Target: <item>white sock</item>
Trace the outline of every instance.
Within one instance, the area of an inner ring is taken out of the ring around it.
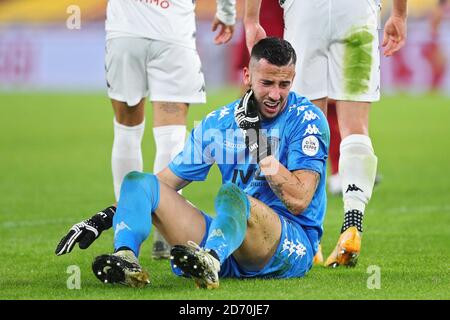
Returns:
[[[156,153],[154,162],[153,173],[156,174],[163,170],[178,153],[183,149],[185,141],[186,133],[186,126],[182,125],[170,125],[166,126],[162,126],[153,128],[154,137],[156,146]]]
[[[140,124],[132,127],[123,125],[119,123],[114,118],[114,140],[112,150],[112,166],[114,190],[116,201],[119,201],[120,189],[124,176],[131,171],[143,171],[143,161],[142,157],[141,144],[145,126],[145,120]]]
[[[364,214],[365,207],[368,203],[371,197],[373,189],[377,168],[377,158],[374,153],[371,141],[369,137],[365,135],[354,134],[347,137],[341,141],[340,148],[339,173],[342,180],[342,188],[345,213],[353,210],[357,210]]]
[[[154,127],[153,130],[156,147],[156,152],[153,171],[155,175],[156,174],[164,169],[177,154],[183,149],[185,141],[186,133],[186,126],[182,125],[169,125],[167,126]],[[165,240],[155,227],[154,232],[154,241],[160,241]],[[179,192],[181,195],[181,190]]]

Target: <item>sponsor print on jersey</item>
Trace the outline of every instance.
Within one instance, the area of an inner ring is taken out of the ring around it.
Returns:
[[[318,138],[312,135],[308,135],[310,136],[305,137],[302,142],[302,150],[306,155],[311,156],[315,156],[318,152],[320,147],[319,144]]]
[[[168,0],[134,0],[137,2],[144,3],[148,5],[152,5],[157,6],[163,9],[168,9],[170,6],[170,1]]]

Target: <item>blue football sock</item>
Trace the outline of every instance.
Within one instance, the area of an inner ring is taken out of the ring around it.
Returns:
[[[215,200],[216,217],[213,220],[209,229],[208,236],[206,241],[205,248],[213,250],[219,258],[221,264],[241,245],[245,237],[247,226],[247,221],[250,216],[250,204],[247,196],[237,185],[230,183],[225,183],[221,188]]]
[[[160,187],[158,179],[155,175],[133,171],[126,175],[121,186],[120,197],[115,215],[113,219],[114,235],[114,249],[116,250],[122,247],[129,247],[138,257],[141,243],[150,235],[152,223],[152,214],[157,208],[159,204],[160,194]]]

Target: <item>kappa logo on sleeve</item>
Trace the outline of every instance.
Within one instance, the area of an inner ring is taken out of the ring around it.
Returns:
[[[221,120],[224,116],[229,114],[230,109],[229,108],[225,106],[225,107],[221,109],[220,114],[218,120]]]
[[[295,104],[290,106],[288,111],[289,113],[294,110],[298,111],[297,112],[296,116],[297,115],[298,116],[310,106],[308,105],[301,105],[299,106]]]
[[[310,121],[318,119],[320,119],[320,117],[315,113],[311,110],[304,112],[304,116],[302,122],[303,124],[306,121]]]
[[[305,137],[302,142],[302,150],[305,154],[309,156],[313,156],[317,154],[320,148],[318,138],[312,135],[308,135],[310,136]]]
[[[214,117],[216,114],[215,115],[216,111],[213,111],[209,113],[206,117],[206,119],[211,118],[209,117]]]
[[[322,134],[314,123],[313,125],[310,124],[309,123],[303,135],[304,136],[308,134],[310,135],[315,134],[320,134],[320,135]]]

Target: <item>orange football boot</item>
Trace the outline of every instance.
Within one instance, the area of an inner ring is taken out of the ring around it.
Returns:
[[[315,255],[313,259],[313,265],[322,265],[323,263],[323,256],[322,251],[320,243],[318,246],[318,250]]]
[[[335,248],[325,262],[325,266],[334,268],[341,265],[344,265],[348,267],[352,267],[356,266],[358,258],[360,253],[361,245],[361,239],[362,235],[354,225],[346,230],[341,234],[337,244]]]

